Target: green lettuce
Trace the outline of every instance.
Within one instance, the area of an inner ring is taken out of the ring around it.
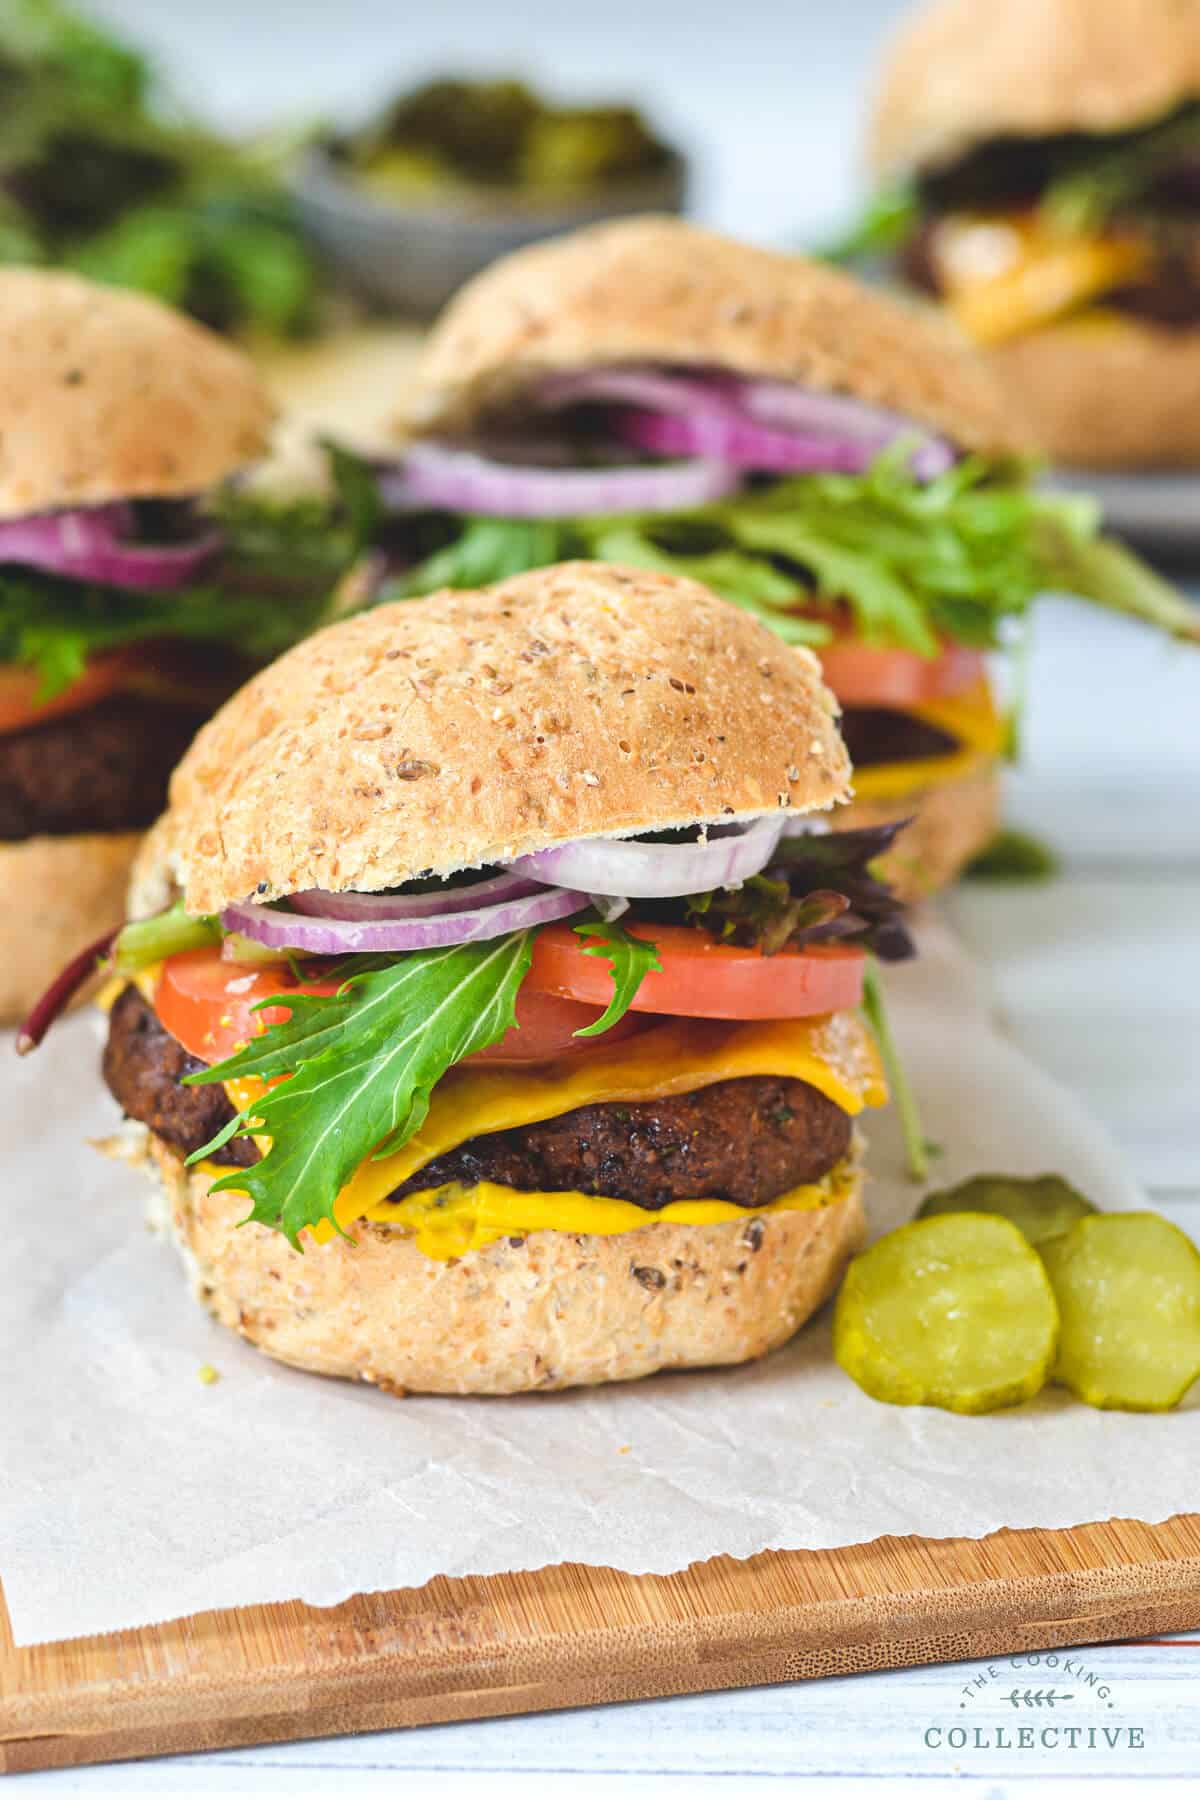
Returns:
[[[1057,589],[1134,616],[1184,638],[1200,636],[1198,614],[1179,593],[1130,553],[1100,536],[1097,508],[1087,499],[1045,494],[1031,485],[1026,467],[968,457],[931,482],[919,483],[909,471],[910,446],[898,444],[861,475],[817,475],[782,479],[687,512],[530,521],[469,517],[453,522],[450,541],[381,588],[380,600],[420,595],[442,586],[477,586],[573,556],[626,563],[693,577],[760,618],[789,642],[826,642],[831,627],[819,618],[798,616],[796,603],[845,604],[863,641],[935,655],[941,638],[984,649],[1001,644],[1004,621],[1024,615],[1040,593]]]

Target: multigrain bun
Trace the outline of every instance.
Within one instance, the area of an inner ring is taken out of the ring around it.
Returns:
[[[821,1210],[772,1213],[705,1226],[652,1221],[642,1229],[610,1236],[548,1231],[501,1239],[456,1261],[433,1262],[396,1228],[363,1221],[351,1228],[352,1242],[332,1240],[299,1257],[277,1231],[242,1221],[247,1209],[244,1195],[210,1191],[208,1175],[191,1171],[160,1141],[142,1133],[121,1153],[152,1156],[165,1194],[167,1220],[189,1267],[197,1295],[219,1320],[277,1359],[322,1374],[360,1379],[399,1393],[508,1394],[640,1378],[662,1369],[740,1363],[783,1345],[831,1293],[864,1236],[860,1174],[847,1174],[847,1196]]]
[[[838,814],[838,825],[849,830],[908,820],[891,850],[879,860],[885,878],[902,900],[911,904],[953,883],[966,865],[993,839],[1000,822],[1000,779],[995,764],[988,760],[968,773],[915,790],[901,799],[857,800]]]
[[[688,579],[618,566],[574,562],[527,573],[480,592],[447,592],[379,608],[318,632],[250,681],[200,732],[172,778],[169,808],[138,863],[133,910],[152,910],[175,886],[192,912],[209,913],[252,896],[265,901],[308,888],[381,890],[419,876],[493,863],[574,839],[830,807],[849,791],[849,762],[837,728],[837,708],[811,652],[789,648],[757,621]]]
[[[1101,135],[1125,131],[1156,119],[1200,94],[1200,7],[1191,0],[985,0],[934,0],[901,27],[885,60],[869,132],[868,159],[880,176],[943,167],[988,140],[1011,137],[1035,138],[1075,132]]]
[[[11,267],[0,271],[0,519],[131,498],[187,496],[204,490],[265,453],[273,405],[249,359],[208,330],[151,298],[94,284],[71,274]]]
[[[140,832],[45,836],[0,845],[0,917],[6,922],[0,941],[0,1024],[19,1024],[69,960],[107,929],[119,925],[125,916],[127,885],[141,837]]]
[[[795,255],[746,245],[676,219],[649,216],[594,226],[504,258],[465,286],[435,326],[405,400],[404,430],[431,435],[458,432],[482,415],[503,408],[554,371],[627,363],[716,367],[748,376],[792,381],[818,390],[850,394],[940,431],[964,448],[995,453],[1021,446],[1000,394],[962,341],[931,312],[871,290],[843,272]]]
[[[1200,330],[1171,328],[1127,316],[1072,320],[991,347],[988,360],[1026,418],[1032,436],[1056,462],[1085,468],[1186,467],[1200,463]]]

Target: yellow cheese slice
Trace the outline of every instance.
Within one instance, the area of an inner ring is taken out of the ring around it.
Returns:
[[[970,337],[981,345],[996,344],[1047,324],[1138,278],[1149,266],[1153,253],[1145,240],[1134,235],[1093,237],[1057,231],[1033,214],[962,214],[946,215],[935,227],[931,249],[934,272],[951,313]]]
[[[797,1186],[763,1208],[749,1209],[716,1199],[679,1200],[653,1212],[625,1200],[589,1196],[576,1192],[524,1192],[493,1183],[445,1186],[412,1194],[399,1201],[378,1203],[362,1215],[366,1220],[395,1226],[414,1236],[417,1248],[436,1261],[459,1257],[506,1236],[524,1236],[541,1229],[583,1234],[615,1235],[648,1228],[659,1222],[704,1225],[786,1211],[813,1210],[835,1204],[850,1192],[858,1174],[852,1165],[844,1162],[818,1183]],[[332,1234],[327,1224],[314,1234],[319,1239]]]
[[[965,777],[1002,754],[1005,746],[1005,725],[985,678],[959,694],[902,709],[907,714],[955,737],[962,747],[941,756],[855,768],[853,779],[855,796],[864,800],[902,799],[922,789]]]
[[[581,1059],[520,1068],[482,1065],[452,1069],[435,1088],[424,1127],[398,1153],[364,1163],[338,1197],[335,1216],[343,1229],[384,1201],[387,1195],[431,1161],[474,1137],[550,1119],[590,1104],[634,1102],[687,1093],[723,1080],[772,1075],[801,1080],[815,1087],[849,1115],[887,1102],[887,1091],[873,1038],[856,1013],[848,1011],[811,1019],[728,1022],[688,1019],[670,1019],[640,1035]],[[225,1083],[230,1101],[239,1112],[261,1097],[263,1086],[255,1077]]]

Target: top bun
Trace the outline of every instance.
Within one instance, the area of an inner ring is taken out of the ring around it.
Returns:
[[[853,395],[933,428],[966,449],[1000,451],[1016,447],[1012,425],[997,387],[963,342],[935,314],[870,289],[842,271],[790,254],[749,246],[674,218],[647,216],[593,226],[505,257],[466,285],[435,324],[406,399],[403,428],[423,435],[460,431],[554,371],[634,362],[716,367],[746,376],[793,381],[814,389]]]
[[[205,328],[145,296],[91,283],[71,274],[10,267],[0,272],[0,519],[133,498],[183,496],[198,493],[266,452],[273,405],[249,359]]]
[[[691,580],[620,566],[571,563],[527,573],[479,592],[446,592],[378,608],[318,632],[255,677],[202,729],[173,776],[169,805],[135,870],[132,911],[153,911],[181,890],[189,912],[206,914],[250,897],[265,901],[312,887],[377,891],[415,878],[498,862],[574,839],[828,807],[847,795],[850,766],[836,723],[837,707],[811,651],[791,649],[760,623]]]
[[[884,63],[868,141],[869,160],[882,176],[946,166],[985,141],[1009,137],[1035,138],[1068,133],[1110,134],[1148,123],[1200,94],[1200,7],[1191,0],[934,0],[901,28]]]

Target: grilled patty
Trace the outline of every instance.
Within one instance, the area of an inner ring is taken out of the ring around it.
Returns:
[[[41,834],[56,836],[87,832],[136,830],[150,825],[165,805],[168,777],[208,712],[172,702],[118,694],[86,710],[0,737],[0,841],[17,841]]]
[[[781,1077],[752,1077],[716,1083],[690,1094],[636,1103],[591,1105],[543,1122],[474,1138],[433,1161],[395,1189],[392,1198],[452,1182],[470,1185],[487,1180],[524,1191],[573,1191],[628,1200],[652,1212],[676,1200],[699,1197],[723,1199],[745,1207],[763,1206],[793,1186],[818,1180],[847,1155],[851,1120],[833,1102],[806,1083]],[[222,1086],[183,1087],[182,1077],[202,1067],[164,1028],[138,991],[130,986],[113,1007],[103,1063],[104,1080],[127,1115],[145,1124],[181,1155],[199,1149],[234,1115]],[[245,1166],[258,1158],[252,1142],[236,1138],[213,1159]]]
[[[842,734],[853,764],[857,767],[925,759],[949,754],[960,748],[959,742],[950,734],[911,715],[883,708],[846,708],[841,720]]]

